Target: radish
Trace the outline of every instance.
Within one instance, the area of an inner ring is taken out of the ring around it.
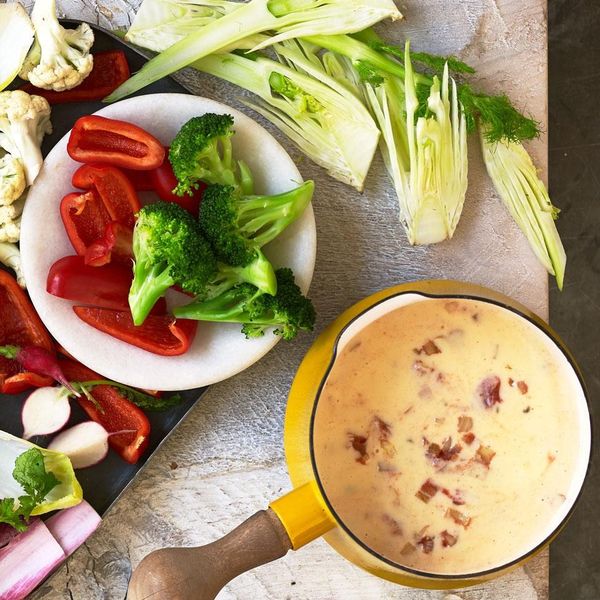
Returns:
[[[49,450],[60,452],[66,455],[70,458],[73,468],[78,469],[84,468],[95,465],[104,459],[108,452],[108,440],[109,434],[103,426],[93,421],[87,421],[74,426],[62,432],[54,438],[48,446]]]
[[[68,393],[62,387],[40,387],[30,394],[24,403],[22,409],[22,422],[24,429],[23,438],[27,440],[36,435],[43,435],[53,433],[61,429],[67,422],[71,413]]]
[[[29,346],[23,347],[9,345],[5,346],[0,346],[0,356],[17,361],[24,370],[41,375],[45,375],[51,377],[56,381],[65,387],[76,396],[80,395],[71,385],[64,375],[56,358],[52,353],[43,347],[35,346]]]

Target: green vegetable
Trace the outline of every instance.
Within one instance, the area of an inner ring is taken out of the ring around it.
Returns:
[[[38,447],[33,444],[4,432],[0,431],[0,522],[5,522],[22,532],[26,529],[29,517],[78,504],[82,498],[82,490],[76,479],[71,463],[65,455]]]
[[[20,3],[0,3],[0,48],[2,48],[2,59],[0,63],[0,91],[7,87],[18,74],[33,41],[34,35],[33,25],[27,13]]]
[[[435,75],[425,102],[425,111],[420,110],[421,102],[417,95],[417,87],[407,42],[404,61],[405,76],[403,81],[388,74],[382,75],[384,82],[376,87],[370,83],[363,83],[365,97],[381,129],[383,138],[381,149],[388,172],[392,178],[399,201],[401,218],[410,244],[427,244],[436,243],[452,237],[460,217],[466,193],[468,165],[466,120],[459,106],[456,85],[445,68],[441,81]]]
[[[231,137],[234,133],[233,126],[233,119],[231,115],[210,113],[191,119],[184,124],[170,145],[169,159],[179,184],[174,191],[177,195],[192,194],[201,182],[234,186],[245,193],[252,193],[253,183],[251,174],[247,166],[241,161],[235,162],[232,155]]]
[[[129,295],[129,302],[133,319],[136,325],[142,324],[158,299],[173,285],[178,284],[185,290],[194,293],[200,293],[215,274],[216,270],[216,262],[210,246],[200,233],[198,225],[191,215],[175,203],[158,202],[143,207],[139,212],[133,235],[134,276]]]
[[[183,399],[178,393],[167,397],[155,397],[136,389],[123,384],[108,380],[92,380],[83,382],[71,382],[71,385],[79,392],[84,394],[88,398],[93,399],[90,393],[94,387],[104,385],[112,387],[141,409],[151,412],[161,412],[169,409],[182,403]],[[66,393],[68,392],[65,387]]]
[[[150,61],[136,74],[105,99],[110,102],[120,99],[204,57],[232,46],[249,36],[272,30],[274,35],[257,46],[255,50],[287,39],[322,34],[354,33],[386,18],[399,19],[401,15],[392,0],[251,0],[230,13],[194,31]]]
[[[528,240],[534,252],[550,274],[555,275],[559,289],[562,289],[566,264],[566,255],[555,224],[559,211],[552,204],[545,186],[539,177],[531,158],[521,143],[490,142],[483,127],[480,134],[486,168],[502,200]]]
[[[245,267],[256,259],[257,251],[277,237],[302,214],[312,199],[314,184],[311,180],[287,192],[272,196],[257,195],[245,196],[238,194],[232,186],[211,185],[205,190],[200,210],[199,221],[201,229],[214,248],[218,259],[230,265]]]
[[[57,20],[55,0],[36,0],[31,14],[31,18],[35,29],[35,42],[26,58],[19,75],[23,79],[27,79],[37,87],[59,91],[63,91],[77,86],[88,76],[93,67],[93,57],[89,52],[94,40],[93,31],[87,23],[83,23],[75,29],[64,29]]]
[[[273,46],[279,62],[260,56],[253,59],[235,54],[219,54],[208,56],[192,64],[194,68],[224,79],[256,94],[261,100],[245,103],[270,121],[292,140],[309,158],[326,169],[331,176],[360,190],[364,189],[364,182],[377,146],[379,132],[368,111],[360,100],[328,71],[327,57],[319,58],[314,47],[297,39]]]
[[[261,293],[256,287],[249,284],[240,284],[207,301],[195,301],[185,306],[179,307],[174,310],[175,317],[205,321],[243,323],[242,331],[248,338],[261,337],[266,328],[272,326],[276,328],[274,333],[287,340],[293,339],[300,330],[310,331],[314,328],[315,314],[314,308],[310,300],[303,296],[295,282],[292,270],[285,268],[276,270],[277,282],[277,292],[275,296]]]

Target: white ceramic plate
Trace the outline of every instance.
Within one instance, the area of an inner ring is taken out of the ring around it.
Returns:
[[[70,159],[66,151],[68,134],[50,152],[39,175],[29,193],[22,220],[21,249],[24,271],[33,304],[49,331],[60,344],[79,361],[106,377],[132,386],[160,390],[180,390],[208,385],[232,376],[255,363],[275,345],[279,339],[268,330],[263,338],[246,340],[236,324],[199,323],[198,332],[192,347],[185,355],[174,357],[161,357],[126,344],[92,328],[78,319],[72,310],[72,303],[46,293],[46,279],[50,266],[61,257],[75,254],[63,227],[59,212],[59,204],[64,195],[72,191],[71,175],[80,165]],[[155,94],[128,99],[102,109],[97,114],[132,122],[148,130],[167,146],[184,123],[192,117],[209,112],[231,114],[235,119],[234,155],[248,164],[254,174],[258,193],[275,194],[295,187],[303,179],[287,153],[269,133],[248,117],[225,105],[209,99],[183,94]],[[293,269],[298,284],[306,293],[312,279],[316,250],[316,232],[313,212],[310,206],[301,218],[264,250],[275,266],[288,266]]]

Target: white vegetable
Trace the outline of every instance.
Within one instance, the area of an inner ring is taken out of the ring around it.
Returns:
[[[2,50],[0,64],[0,91],[10,84],[19,72],[34,39],[34,29],[31,20],[22,5],[17,2],[0,4],[0,46]]]
[[[326,169],[331,176],[361,191],[375,152],[380,135],[376,124],[363,104],[352,92],[329,75],[325,66],[310,45],[293,40],[283,44],[276,44],[274,48],[281,62],[262,57],[251,59],[234,54],[218,54],[206,57],[193,64],[195,68],[222,78],[256,94],[260,99],[259,103],[250,102],[246,103],[270,121],[292,140],[309,158]]]
[[[26,284],[22,268],[21,257],[19,248],[14,243],[0,242],[0,262],[15,272],[17,282],[22,288],[26,288]]]
[[[10,154],[6,154],[0,158],[0,207],[12,204],[21,197],[27,185],[24,167],[20,159]]]
[[[100,462],[106,457],[109,448],[108,441],[109,434],[103,426],[93,421],[87,421],[74,426],[62,432],[55,437],[49,445],[48,449],[65,454],[70,459],[72,464],[75,469],[87,468]]]
[[[28,186],[32,184],[40,170],[43,162],[40,147],[44,135],[51,133],[52,129],[50,118],[51,109],[47,101],[42,97],[28,94],[20,90],[0,92],[0,147],[22,162],[25,172]]]
[[[62,387],[41,387],[32,392],[25,401],[22,408],[22,422],[24,429],[23,438],[27,440],[36,435],[43,435],[53,433],[61,429],[67,422],[71,413],[69,398],[69,392]]]
[[[76,30],[64,29],[57,20],[55,0],[36,0],[31,16],[35,31],[35,45],[30,51],[20,73],[21,78],[27,79],[34,85],[41,88],[62,91],[76,87],[88,76],[93,67],[93,57],[89,52],[94,40],[93,32],[87,23],[82,23]]]
[[[444,70],[442,81],[434,76],[427,102],[428,111],[425,116],[417,116],[419,107],[413,70],[407,42],[405,54],[405,78],[403,87],[401,80],[390,76],[378,87],[365,83],[365,95],[382,132],[381,150],[388,170],[392,178],[399,201],[401,218],[410,244],[433,244],[452,237],[460,217],[465,198],[468,181],[467,128],[465,118],[458,101],[456,83],[449,77],[447,64]]]
[[[555,275],[559,289],[562,289],[566,264],[566,255],[555,224],[559,211],[552,204],[545,186],[539,177],[531,158],[521,143],[507,142],[502,141],[493,143],[488,142],[482,129],[481,140],[486,168],[504,204],[527,238],[536,255],[550,274]]]

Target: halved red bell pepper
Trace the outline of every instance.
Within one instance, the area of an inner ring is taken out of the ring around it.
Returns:
[[[206,185],[200,182],[198,189],[196,189],[192,195],[185,194],[181,197],[172,192],[178,186],[178,181],[174,173],[168,157],[169,148],[165,147],[165,158],[162,164],[156,169],[150,172],[153,189],[163,201],[176,203],[197,218],[199,213],[199,207]]]
[[[101,199],[94,189],[84,193],[70,193],[62,199],[60,206],[61,217],[67,234],[77,254],[84,256],[88,246],[98,239],[103,237],[106,227],[111,219]]]
[[[133,464],[139,460],[148,446],[151,428],[150,423],[145,413],[126,398],[115,388],[108,385],[99,385],[92,388],[91,394],[97,405],[83,395],[77,398],[80,405],[90,418],[100,424],[110,433],[125,431],[129,432],[109,436],[109,445],[127,462]],[[72,382],[94,381],[103,379],[100,375],[77,362],[67,359],[60,359],[59,363],[65,376]]]
[[[67,151],[70,157],[76,161],[90,164],[97,163],[103,163],[133,170],[150,170],[158,167],[162,164],[165,154],[164,148],[156,138],[138,126],[127,122],[94,115],[89,115],[80,118],[76,121],[68,140]]]
[[[47,292],[55,296],[83,304],[119,310],[129,310],[128,296],[133,276],[131,267],[113,263],[98,267],[94,267],[86,265],[82,256],[66,256],[55,262],[50,269],[47,278]],[[151,314],[166,315],[166,302],[163,296],[155,305]]]
[[[97,267],[110,263],[111,261],[127,265],[131,268],[131,264],[133,257],[133,230],[128,227],[113,221],[106,226],[103,238],[95,241],[86,249],[85,258],[85,264]]]
[[[152,353],[164,356],[174,356],[184,354],[189,348],[195,336],[198,322],[184,319],[176,320],[171,316],[149,315],[141,326],[134,326],[130,311],[123,311],[100,308],[80,306],[74,306],[73,309],[79,318],[93,327],[123,341]]]
[[[0,345],[29,346],[41,347],[54,354],[55,350],[53,342],[25,293],[10,274],[0,269]],[[9,394],[15,394],[32,387],[42,387],[53,384],[52,378],[24,371],[17,361],[0,357],[0,393]]]
[[[86,165],[76,170],[72,178],[72,182],[75,187],[88,190],[94,189],[102,201],[111,219],[132,229],[135,222],[135,215],[141,208],[140,202],[134,187],[122,170],[109,165],[102,166]]]
[[[67,103],[100,100],[118,87],[130,77],[130,71],[125,54],[121,49],[93,53],[93,68],[89,75],[75,88],[59,92],[38,88],[29,83],[19,88],[28,93],[44,97],[51,105]]]

